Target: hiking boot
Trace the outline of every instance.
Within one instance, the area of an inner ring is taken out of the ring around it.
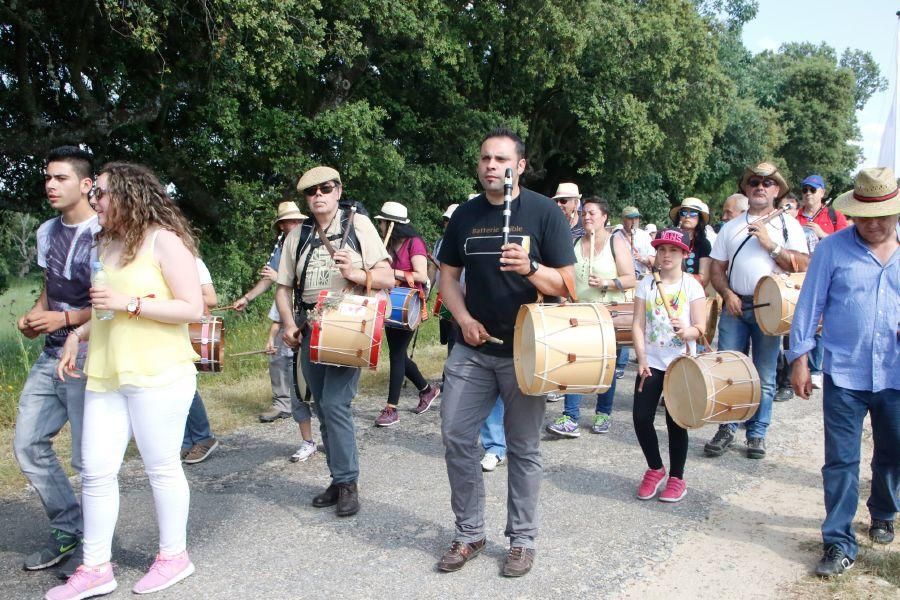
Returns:
[[[304,441],[300,447],[289,459],[291,463],[304,462],[314,455],[317,451],[317,444],[313,441]]]
[[[812,389],[822,389],[824,384],[823,379],[823,375],[820,371],[820,373],[812,373],[810,376]]]
[[[57,578],[63,581],[66,581],[75,574],[76,569],[83,564],[83,544],[79,544],[74,553],[69,556],[66,560],[61,563],[61,567],[57,572]]]
[[[765,440],[762,438],[747,438],[747,457],[751,459],[763,459],[766,455],[766,449]]]
[[[894,526],[893,521],[873,519],[868,532],[870,539],[874,542],[880,544],[888,544],[892,542],[894,538]]]
[[[825,547],[824,553],[816,568],[816,574],[821,577],[826,577],[839,576],[846,570],[851,568],[854,564],[854,560],[845,555],[838,545],[834,544],[830,544]]]
[[[665,467],[657,470],[651,469],[647,469],[637,492],[637,498],[641,500],[648,500],[654,497],[665,480],[666,474]]]
[[[776,402],[781,402],[791,400],[794,396],[793,390],[787,387],[783,387],[778,389],[773,399]]]
[[[659,501],[672,503],[677,502],[684,498],[686,494],[686,482],[682,479],[670,476],[668,480],[665,488],[659,497]]]
[[[546,396],[546,402],[551,403],[558,402],[564,398],[564,394],[557,392],[549,392]]]
[[[144,594],[156,592],[168,588],[189,576],[195,572],[195,568],[188,556],[188,552],[184,551],[172,557],[164,557],[161,553],[157,554],[156,558],[147,573],[133,586],[132,591],[136,594]]]
[[[419,402],[417,406],[413,411],[416,414],[421,414],[427,411],[431,406],[434,401],[441,393],[440,389],[433,385],[429,385],[425,391],[419,393]]]
[[[729,427],[725,425],[721,425],[712,439],[704,445],[704,451],[707,456],[714,457],[721,456],[734,441],[734,434]]]
[[[338,495],[336,513],[338,517],[343,517],[355,515],[359,511],[360,507],[357,485],[354,481],[354,483],[338,484]]]
[[[375,425],[381,427],[386,427],[394,425],[399,421],[399,417],[397,409],[393,406],[387,404],[382,410],[379,416],[375,420]]]
[[[536,551],[519,546],[513,546],[509,548],[502,570],[502,575],[506,577],[518,577],[526,575],[532,568]]]
[[[216,448],[218,447],[219,443],[215,437],[199,442],[193,446],[182,460],[187,464],[194,464],[199,463],[207,459]]]
[[[437,566],[439,570],[446,572],[454,572],[459,570],[470,560],[477,556],[484,548],[486,544],[486,540],[482,539],[478,541],[470,543],[458,541],[452,542],[450,549],[442,556]]]
[[[603,413],[599,413],[594,416],[593,423],[591,427],[591,432],[595,434],[607,434],[611,425],[611,416]]]
[[[497,466],[505,462],[505,457],[501,457],[495,454],[491,453],[486,453],[481,461],[481,467],[484,472],[490,472],[495,470]]]
[[[578,423],[568,415],[563,415],[557,419],[554,423],[547,426],[546,431],[556,436],[566,438],[575,438],[580,437],[580,433]]]
[[[24,561],[23,568],[30,571],[44,569],[57,564],[65,558],[73,554],[80,543],[79,538],[75,535],[59,529],[53,528],[51,532],[48,540],[44,547],[28,556]]]
[[[65,584],[52,588],[45,596],[45,600],[78,600],[108,594],[115,590],[117,585],[110,562],[104,565],[90,568],[83,565],[79,566]]]
[[[323,508],[333,506],[337,504],[339,493],[337,484],[330,484],[325,491],[315,496],[312,500],[312,506],[318,508]]]
[[[262,423],[270,423],[275,421],[279,419],[283,419],[291,417],[291,414],[276,408],[273,408],[259,415],[259,421]]]

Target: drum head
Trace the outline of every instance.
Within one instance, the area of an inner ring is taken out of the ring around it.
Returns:
[[[703,425],[708,403],[706,381],[702,366],[694,358],[687,356],[677,357],[669,366],[664,376],[664,392],[666,408],[674,421],[680,426],[686,429],[698,428]]]
[[[782,333],[782,302],[783,298],[782,289],[774,278],[770,276],[765,276],[758,283],[754,295],[754,304],[758,305],[762,304],[766,306],[757,306],[754,310],[756,320],[761,330],[768,335],[778,335]]]

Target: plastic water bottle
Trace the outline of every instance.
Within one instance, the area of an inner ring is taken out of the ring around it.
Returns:
[[[93,263],[91,283],[92,283],[92,287],[101,288],[108,286],[109,282],[109,276],[105,271],[101,262],[97,261]],[[114,318],[114,311],[110,309],[98,309],[94,308],[94,314],[98,320],[109,320]]]

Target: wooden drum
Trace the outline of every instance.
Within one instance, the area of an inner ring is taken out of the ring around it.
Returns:
[[[444,306],[441,295],[439,293],[436,298],[435,303],[433,309],[433,315],[438,317],[442,320],[451,321],[453,320],[452,314],[446,306]]]
[[[632,326],[634,311],[634,301],[627,302],[614,302],[605,304],[612,318],[615,332],[616,343],[621,346],[629,346],[633,344]]]
[[[751,360],[741,353],[733,351],[704,353],[696,357],[684,356],[678,357],[669,365],[664,378],[664,397],[667,410],[677,424],[686,429],[698,428],[707,423],[745,422],[755,414],[760,403],[761,389],[759,375]]]
[[[320,295],[314,312],[316,316],[310,319],[311,328],[310,339],[310,362],[336,366],[363,367],[376,370],[381,347],[387,300],[383,298],[334,293],[323,290]]]
[[[514,367],[519,388],[527,395],[542,395],[552,391],[563,391],[571,393],[589,393],[606,391],[612,383],[615,369],[616,352],[615,335],[612,318],[604,305],[591,303],[570,303],[566,304],[528,304],[520,307],[517,317],[514,336]]]
[[[224,364],[225,332],[223,319],[218,316],[204,316],[200,322],[189,323],[189,335],[194,351],[201,356],[195,364],[198,372],[222,372]]]
[[[789,333],[796,304],[799,296],[800,290],[806,274],[802,273],[777,273],[761,278],[757,284],[754,293],[754,315],[761,330],[768,335],[785,335]]]

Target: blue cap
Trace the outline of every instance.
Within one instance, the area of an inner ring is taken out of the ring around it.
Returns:
[[[801,183],[801,187],[806,186],[813,187],[819,189],[825,189],[825,182],[821,175],[813,174],[805,178]]]

